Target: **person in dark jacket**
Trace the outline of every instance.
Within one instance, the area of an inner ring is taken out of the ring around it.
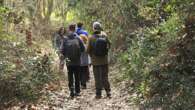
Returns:
[[[69,31],[67,37],[66,39],[65,37],[63,44],[61,48],[62,52],[66,59],[66,63],[68,74],[68,83],[69,81],[68,85],[70,90],[70,95],[73,99],[74,96],[79,96],[80,94],[80,56],[74,57],[73,55],[74,59],[72,59],[66,58],[66,54],[68,53],[65,48],[67,42],[65,41],[72,39],[77,39],[79,43],[80,51],[81,52],[85,51],[85,48],[82,42],[79,38],[75,32],[76,25],[72,24],[69,27]],[[72,47],[71,49],[73,49]]]
[[[107,42],[110,48],[110,41],[109,41],[105,32],[104,33],[100,23],[98,22],[94,22],[93,25],[94,34],[89,38],[88,47],[87,46],[87,51],[89,54],[90,55],[93,67],[94,76],[95,80],[96,94],[96,98],[99,99],[102,97],[102,89],[105,89],[107,96],[107,97],[111,98],[111,94],[110,91],[111,93],[110,84],[108,78],[108,70],[109,72],[108,65],[108,55],[103,56],[99,56],[95,55],[94,48],[95,48],[93,44],[96,42],[97,38],[97,37],[94,36],[98,36],[105,37],[107,40]]]

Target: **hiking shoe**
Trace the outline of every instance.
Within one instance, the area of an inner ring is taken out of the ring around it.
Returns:
[[[99,95],[97,95],[96,94],[95,99],[101,99],[103,97]]]
[[[111,96],[111,93],[107,93],[107,97],[109,98],[113,98]]]
[[[76,93],[73,95],[77,96],[81,96],[80,93]]]
[[[71,93],[70,96],[70,98],[74,98],[75,94],[74,96],[74,93]]]
[[[110,91],[109,93],[108,91],[106,94],[108,98],[112,98],[111,95]]]
[[[82,89],[87,89],[87,87],[82,85],[81,88]]]

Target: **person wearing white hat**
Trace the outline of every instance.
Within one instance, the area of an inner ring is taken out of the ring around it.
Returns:
[[[93,67],[93,71],[95,80],[96,96],[96,97],[94,98],[99,99],[102,97],[102,89],[105,89],[107,97],[111,98],[111,93],[110,84],[108,78],[108,70],[109,72],[108,63],[108,51],[110,47],[110,41],[109,41],[107,36],[105,32],[103,32],[103,29],[101,23],[97,22],[94,22],[93,25],[93,29],[94,33],[93,34],[89,39],[87,50],[87,51],[89,54],[90,55]]]

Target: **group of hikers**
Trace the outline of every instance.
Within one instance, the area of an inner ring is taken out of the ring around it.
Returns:
[[[99,100],[102,96],[102,90],[105,89],[107,97],[111,99],[111,91],[110,84],[108,78],[108,51],[111,45],[109,40],[106,34],[103,30],[101,23],[97,22],[94,22],[92,28],[93,26],[93,34],[90,36],[87,31],[83,28],[83,23],[80,22],[76,24],[71,24],[67,27],[69,28],[62,27],[55,33],[53,41],[53,44],[57,51],[58,56],[60,61],[59,66],[60,70],[63,72],[65,61],[66,63],[67,70],[68,76],[68,84],[70,92],[70,97],[73,98],[76,96],[80,96],[80,93],[81,89],[79,88],[86,89],[87,87],[87,82],[89,82],[90,78],[90,73],[89,69],[91,64],[93,66],[93,70],[95,82],[96,94],[95,98]]]

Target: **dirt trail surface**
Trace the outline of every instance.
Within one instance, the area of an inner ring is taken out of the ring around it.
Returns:
[[[87,89],[83,90],[81,90],[81,96],[75,97],[77,98],[72,99],[69,97],[69,93],[67,77],[66,72],[63,79],[62,77],[60,82],[59,80],[59,84],[53,85],[47,85],[44,90],[44,97],[40,100],[38,104],[26,105],[23,108],[19,107],[11,108],[14,110],[22,110],[20,109],[29,110],[138,110],[134,105],[130,105],[128,92],[125,86],[125,82],[121,82],[117,84],[113,84],[114,75],[113,77],[112,74],[116,74],[117,71],[113,71],[111,72],[110,73],[111,77],[110,77],[112,89],[112,98],[110,99],[106,97],[106,94],[104,90],[103,93],[103,98],[101,99],[95,99],[95,91],[93,74],[91,72],[91,78],[89,83],[88,81]]]

